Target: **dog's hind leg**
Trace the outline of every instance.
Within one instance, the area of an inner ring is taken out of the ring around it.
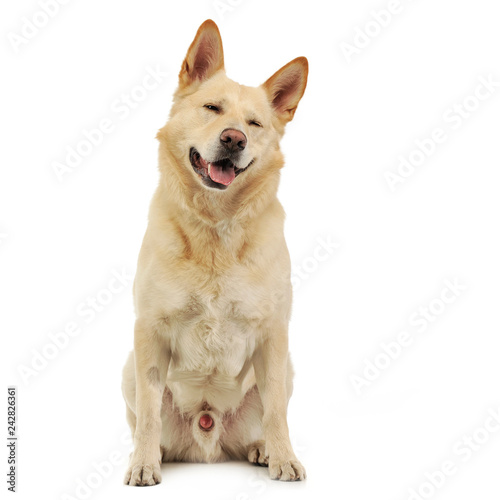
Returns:
[[[122,374],[122,392],[126,405],[126,418],[130,428],[132,439],[134,439],[137,419],[135,411],[136,399],[134,356],[134,352],[131,351],[124,366]]]
[[[238,408],[232,412],[225,413],[222,418],[222,423],[224,430],[221,436],[221,446],[227,454],[229,458],[236,460],[248,460],[255,463],[253,459],[257,448],[264,449],[262,422],[263,410],[262,403],[256,384],[247,391],[247,392]]]
[[[249,462],[258,465],[264,466],[268,466],[269,457],[265,449],[265,440],[258,440],[251,444],[248,449],[248,455],[247,457]]]

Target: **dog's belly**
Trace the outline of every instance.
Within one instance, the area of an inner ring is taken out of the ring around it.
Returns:
[[[250,360],[255,347],[255,336],[239,321],[227,316],[200,316],[189,321],[178,321],[171,330],[171,359],[166,383],[172,392],[174,404],[183,412],[197,412],[205,403],[221,412],[230,411],[238,407],[246,393],[255,383],[253,368]]]
[[[248,390],[256,384],[252,360],[256,348],[262,341],[263,332],[270,330],[277,317],[287,322],[289,305],[289,281],[282,278],[287,272],[266,273],[250,272],[243,266],[236,266],[222,276],[215,276],[211,273],[207,274],[193,265],[179,269],[162,280],[156,280],[157,292],[155,296],[157,321],[164,324],[164,334],[169,346],[170,360],[167,378],[167,385],[172,394],[174,404],[183,412],[198,413],[205,403],[222,413],[237,409]],[[192,275],[197,277],[197,285],[181,286],[185,283],[193,283]]]

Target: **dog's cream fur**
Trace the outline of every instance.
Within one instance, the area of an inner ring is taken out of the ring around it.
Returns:
[[[245,459],[269,467],[271,477],[283,480],[300,480],[306,472],[291,448],[286,418],[287,405],[292,389],[292,370],[289,358],[287,333],[291,304],[290,261],[283,234],[284,212],[276,196],[283,158],[278,145],[286,123],[291,120],[305,89],[308,69],[306,58],[298,58],[286,65],[258,88],[242,86],[227,78],[224,71],[222,44],[217,26],[210,19],[200,27],[183,63],[169,121],[158,133],[160,182],[151,204],[149,222],[140,253],[134,287],[136,314],[134,348],[124,368],[122,387],[135,447],[124,482],[131,485],[153,485],[161,481],[160,466],[162,461],[191,461],[214,462],[230,459]],[[241,157],[241,166],[251,165],[224,191],[205,186],[190,164],[189,151],[194,146],[205,159],[215,154],[221,132],[228,128],[242,131],[249,141]],[[211,415],[214,426],[209,432],[197,425],[202,414]],[[216,105],[222,109],[218,113],[206,108],[206,104]]]

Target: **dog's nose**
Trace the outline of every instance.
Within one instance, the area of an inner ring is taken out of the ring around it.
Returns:
[[[225,129],[220,136],[220,140],[223,145],[227,149],[232,152],[236,152],[240,150],[244,150],[247,143],[247,139],[244,133],[235,129]]]

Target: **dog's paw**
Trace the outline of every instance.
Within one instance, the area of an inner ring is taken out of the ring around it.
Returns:
[[[295,458],[287,460],[271,460],[269,463],[269,470],[271,479],[274,479],[284,481],[297,481],[306,479],[306,474],[305,469],[299,461]]]
[[[257,464],[263,466],[268,466],[269,458],[265,451],[265,441],[256,441],[250,445],[248,452],[248,459],[250,463]]]
[[[152,486],[161,482],[161,473],[159,464],[131,463],[124,477],[124,483],[133,486]]]

